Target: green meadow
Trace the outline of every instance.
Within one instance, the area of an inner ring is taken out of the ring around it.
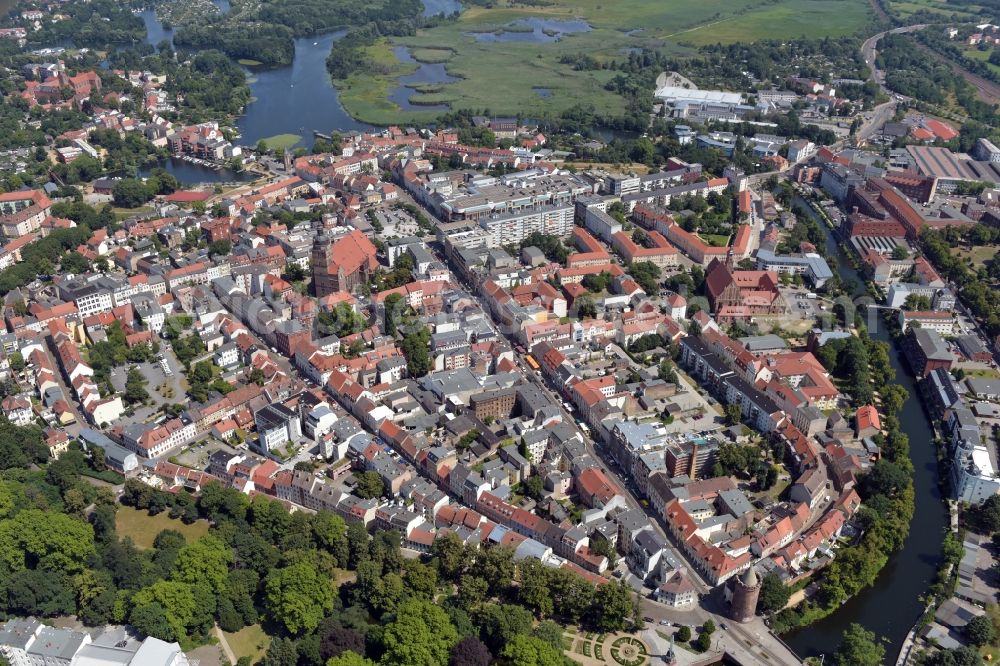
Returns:
[[[375,70],[337,83],[341,103],[353,117],[376,124],[418,122],[436,116],[439,112],[404,112],[386,97],[396,87],[399,76],[414,72],[414,63],[401,63],[392,55],[391,46],[406,45],[417,62],[444,63],[448,74],[461,80],[447,84],[416,86],[410,100],[414,104],[449,104],[454,108],[489,109],[492,113],[531,116],[554,114],[580,104],[592,105],[599,113],[620,114],[624,109],[623,99],[603,86],[617,74],[611,70],[578,71],[560,59],[587,54],[603,62],[627,57],[628,49],[646,47],[692,56],[697,47],[711,43],[806,37],[839,36],[863,32],[872,18],[867,0],[705,0],[695,3],[685,0],[555,0],[546,6],[512,6],[508,0],[499,0],[494,7],[467,6],[459,20],[421,31],[414,36],[381,43],[369,49]],[[475,33],[500,32],[513,21],[528,18],[587,21],[591,31],[562,34],[557,41],[477,41]],[[543,97],[537,89],[546,89],[551,93]]]

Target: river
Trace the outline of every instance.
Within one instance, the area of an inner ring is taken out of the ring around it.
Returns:
[[[836,650],[845,629],[854,622],[887,639],[886,663],[893,664],[908,633],[925,608],[920,598],[932,584],[942,561],[942,540],[948,525],[948,516],[938,484],[936,455],[930,423],[919,398],[915,381],[898,349],[894,345],[889,357],[896,372],[896,383],[906,389],[909,395],[899,415],[902,429],[909,437],[911,458],[914,468],[915,509],[910,531],[902,549],[892,556],[873,586],[862,591],[829,617],[783,637],[801,657],[824,655],[828,657]],[[795,202],[805,208],[827,233],[826,248],[843,282],[852,281],[863,289],[864,279],[852,266],[823,221],[816,217],[806,202],[797,197]],[[893,342],[881,320],[868,331],[874,339]]]
[[[325,133],[334,131],[369,130],[371,126],[356,121],[348,115],[339,102],[337,90],[332,84],[325,64],[333,42],[345,36],[346,30],[295,40],[295,55],[291,65],[269,69],[255,68],[248,70],[252,100],[236,123],[241,135],[240,144],[252,146],[262,139],[284,134],[299,136],[295,145],[312,145],[314,131]]]
[[[294,59],[291,65],[273,68],[246,67],[252,99],[236,123],[242,145],[253,146],[260,140],[282,135],[296,135],[295,147],[312,145],[314,131],[324,132],[362,130],[372,129],[370,125],[357,122],[346,113],[339,102],[336,88],[332,85],[325,64],[333,42],[345,36],[346,30],[296,39]],[[147,27],[147,43],[154,46],[164,40],[172,41],[173,31],[164,27],[152,9],[145,9],[140,15]],[[222,12],[229,9],[229,0],[213,0]]]

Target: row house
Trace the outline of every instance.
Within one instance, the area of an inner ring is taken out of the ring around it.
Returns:
[[[125,409],[120,396],[103,399],[93,378],[94,372],[90,366],[84,363],[78,347],[62,321],[57,320],[50,323],[53,344],[61,367],[68,384],[72,387],[79,403],[90,422],[95,425],[111,424],[118,419]]]
[[[0,231],[8,238],[15,239],[38,231],[49,214],[52,204],[51,200],[40,190],[32,190],[4,193],[0,195]]]
[[[730,554],[718,546],[707,541],[698,534],[699,528],[697,524],[679,501],[675,499],[665,505],[663,509],[664,519],[668,530],[679,544],[696,569],[714,586],[721,584],[750,567],[753,558],[749,552],[742,552],[737,555]]]
[[[740,406],[744,420],[752,424],[756,430],[765,434],[775,430],[783,419],[782,411],[772,398],[759,389],[737,376],[728,376],[722,382],[724,389],[723,396],[726,404],[736,404]]]
[[[679,264],[679,252],[658,231],[643,232],[647,243],[643,245],[637,244],[629,234],[623,231],[616,233],[612,236],[612,245],[627,265],[637,261],[645,261],[653,263],[663,269],[676,269]]]
[[[153,484],[158,485],[168,491],[173,491],[183,489],[193,493],[199,493],[208,483],[220,483],[220,479],[206,472],[163,461],[157,461],[152,471]]]
[[[655,231],[686,256],[699,265],[706,267],[714,260],[724,261],[731,256],[737,261],[749,256],[753,228],[749,225],[739,225],[734,236],[732,245],[720,247],[710,246],[695,234],[686,231],[667,213],[656,209],[650,205],[639,203],[632,211],[634,221],[645,229]]]
[[[151,424],[136,424],[123,427],[117,426],[112,431],[120,440],[123,446],[144,458],[156,458],[195,439],[198,434],[194,422],[178,418],[174,418],[159,425]]]
[[[169,271],[165,276],[167,288],[171,291],[185,285],[206,285],[219,278],[231,275],[231,266],[229,262],[221,262],[213,264],[205,262],[197,262],[186,266]]]
[[[409,538],[413,531],[426,523],[425,519],[420,515],[403,507],[389,505],[377,508],[375,514],[375,523],[376,529],[387,530],[396,530],[405,538]]]

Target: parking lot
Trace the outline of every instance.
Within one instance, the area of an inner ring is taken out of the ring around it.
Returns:
[[[209,456],[217,450],[223,450],[230,454],[243,453],[244,449],[238,449],[216,439],[209,437],[186,446],[179,452],[174,455],[178,463],[184,466],[202,470],[206,469],[209,463]]]
[[[715,399],[701,392],[694,381],[678,368],[677,370],[678,392],[671,400],[686,410],[702,408],[704,415],[697,418],[679,418],[670,423],[663,426],[665,431],[669,433],[701,433],[708,434],[724,427],[724,420],[722,416],[722,410]]]
[[[150,421],[159,411],[159,405],[166,403],[183,403],[187,401],[185,384],[180,364],[168,345],[161,345],[160,354],[149,362],[135,364],[129,363],[111,371],[111,382],[116,391],[120,393],[124,392],[128,372],[131,367],[137,367],[147,381],[145,388],[151,399],[152,406],[139,406],[131,416],[122,415],[120,420],[123,424],[144,423]]]

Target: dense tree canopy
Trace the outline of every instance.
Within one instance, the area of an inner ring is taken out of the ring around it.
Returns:
[[[885,654],[885,647],[876,638],[875,634],[866,630],[860,625],[853,622],[845,632],[843,639],[834,656],[835,662],[838,666],[881,666]]]
[[[451,650],[458,641],[458,634],[444,610],[432,602],[413,599],[402,604],[395,611],[395,619],[386,626],[383,635],[383,643],[385,650],[382,661],[383,666],[434,666],[447,663]]]
[[[318,571],[317,567],[311,562],[304,560],[289,566],[275,570],[265,579],[267,607],[275,620],[282,623],[290,633],[297,634],[315,629],[326,614],[334,608],[334,593],[330,581]]]

